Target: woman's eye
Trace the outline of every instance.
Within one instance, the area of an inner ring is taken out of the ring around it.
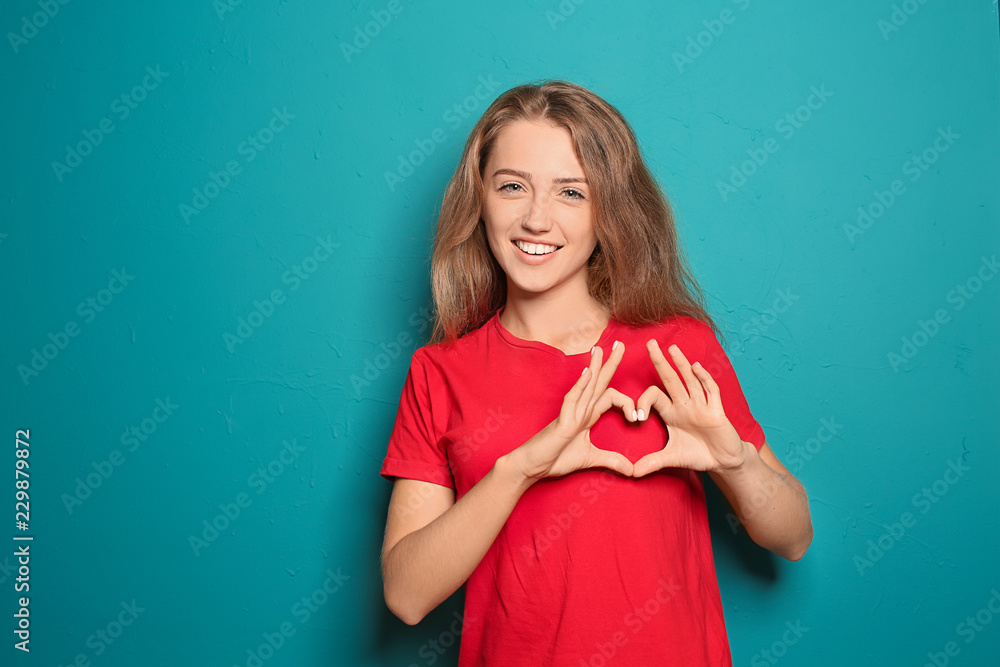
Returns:
[[[515,182],[510,182],[499,186],[498,191],[503,192],[516,192],[525,190],[520,184]],[[563,191],[563,193],[568,195],[572,199],[577,199],[582,200],[586,198],[582,192],[573,188],[569,188]]]

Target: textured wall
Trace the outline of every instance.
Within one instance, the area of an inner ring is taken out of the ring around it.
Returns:
[[[538,1],[500,5],[381,2],[73,2],[15,0],[0,7],[3,156],[0,160],[0,269],[3,275],[2,430],[10,445],[0,464],[8,546],[0,549],[1,662],[14,665],[454,665],[457,598],[413,628],[389,615],[381,598],[378,558],[390,485],[377,476],[411,353],[427,336],[429,252],[440,199],[472,123],[496,95],[514,84],[547,76],[585,84],[617,106],[633,124],[651,166],[675,205],[683,238],[755,415],[778,453],[810,491],[816,539],[802,562],[786,563],[755,547],[712,494],[715,552],[734,660],[738,665],[987,664],[1000,648],[1000,572],[996,569],[998,304],[998,16],[995,2],[750,2],[673,3]],[[30,656],[15,650],[17,547],[30,543]],[[15,526],[16,429],[29,429],[29,529]]]

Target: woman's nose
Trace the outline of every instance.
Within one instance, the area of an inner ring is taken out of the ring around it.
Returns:
[[[541,233],[546,231],[551,228],[550,212],[549,207],[547,202],[543,201],[544,197],[534,197],[531,202],[528,210],[522,220],[522,225],[525,229],[535,233]]]

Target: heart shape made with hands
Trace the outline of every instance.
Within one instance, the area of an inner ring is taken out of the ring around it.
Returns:
[[[592,351],[590,364],[567,397],[567,402],[575,392],[576,408],[583,402],[583,413],[587,416],[584,434],[588,448],[585,467],[603,466],[636,478],[670,467],[707,471],[737,468],[743,463],[745,455],[744,444],[725,414],[718,385],[699,361],[691,364],[676,344],[669,346],[668,351],[680,374],[667,360],[655,339],[651,339],[646,345],[649,356],[664,386],[649,386],[636,401],[608,385],[624,354],[624,344],[616,341],[607,362],[602,364],[603,350],[597,346]],[[663,449],[643,456],[633,464],[621,453],[600,449],[590,442],[589,431],[600,416],[613,406],[620,408],[628,423],[642,423],[655,410],[667,427],[668,439]]]

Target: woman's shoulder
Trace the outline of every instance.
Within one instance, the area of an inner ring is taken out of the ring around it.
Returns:
[[[682,336],[692,338],[703,339],[707,336],[715,337],[712,327],[704,320],[688,315],[677,314],[664,317],[657,321],[636,326],[623,324],[624,328],[633,332],[635,336],[656,337],[658,341],[662,338]]]
[[[484,335],[485,337],[487,324],[470,332],[459,338],[435,342],[429,342],[417,348],[413,353],[413,359],[439,366],[450,364],[467,362],[482,352]]]

